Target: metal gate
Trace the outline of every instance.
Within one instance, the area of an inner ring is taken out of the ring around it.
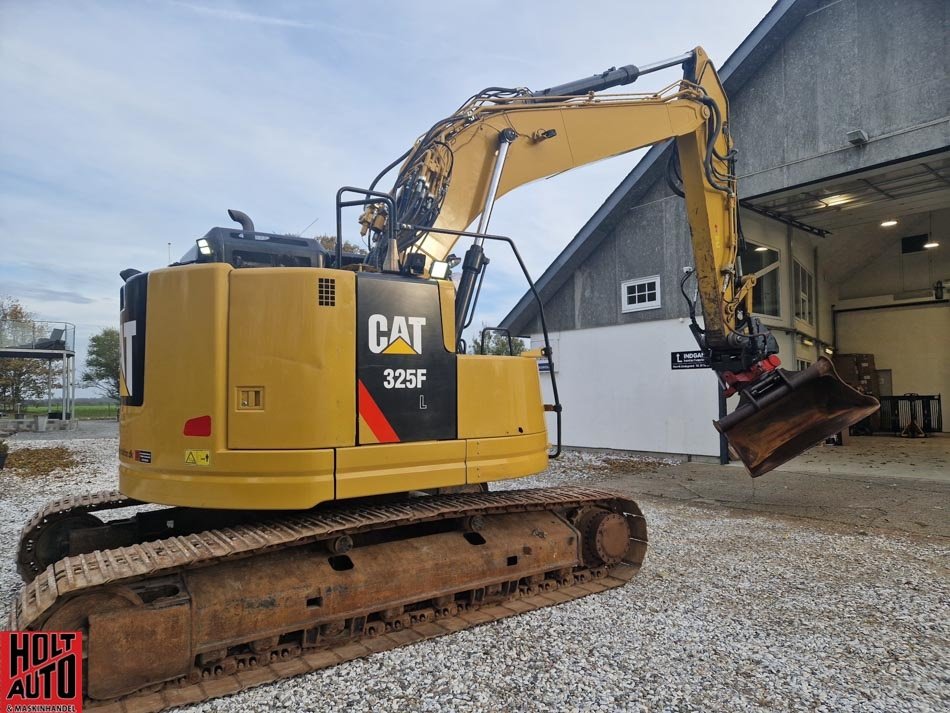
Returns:
[[[880,396],[880,430],[898,433],[908,426],[913,419],[926,434],[943,431],[941,399],[941,395],[927,395],[907,394],[900,396]]]

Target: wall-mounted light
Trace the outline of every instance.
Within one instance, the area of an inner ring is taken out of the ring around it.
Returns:
[[[830,356],[834,355],[834,350],[830,347],[825,347],[823,351],[824,351],[824,353]]]
[[[939,243],[935,241],[931,241],[926,243],[922,246],[926,249],[935,248],[939,246]]]
[[[884,221],[880,224],[881,226],[882,227],[892,227],[898,224],[898,221],[894,219],[889,219]]]
[[[759,246],[754,249],[755,252],[762,252],[767,251],[770,249],[768,248],[763,246]]]
[[[814,346],[814,341],[811,339],[805,336],[801,337],[801,343],[806,346]]]
[[[869,140],[869,135],[863,130],[859,129],[857,130],[853,130],[846,133],[847,140],[853,145],[858,146],[866,144]]]

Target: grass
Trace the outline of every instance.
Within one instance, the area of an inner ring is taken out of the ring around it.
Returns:
[[[117,406],[110,404],[77,404],[75,407],[75,418],[81,420],[114,419],[117,411]],[[47,410],[46,406],[32,406],[25,409],[27,414],[46,414]],[[60,407],[54,403],[51,410],[59,410]]]

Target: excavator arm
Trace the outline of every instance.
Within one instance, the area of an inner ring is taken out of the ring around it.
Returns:
[[[646,70],[630,66],[592,78],[538,92],[523,90],[485,90],[466,102],[455,114],[437,123],[410,151],[400,170],[394,190],[399,222],[417,229],[396,231],[401,262],[408,252],[425,254],[428,264],[446,259],[458,239],[456,235],[424,231],[424,226],[461,231],[481,216],[478,233],[486,231],[493,201],[524,184],[670,139],[676,140],[691,232],[706,339],[712,345],[725,346],[735,339],[736,314],[744,298],[750,296],[754,277],[740,282],[736,257],[739,243],[735,179],[730,168],[732,147],[728,129],[728,102],[714,68],[700,47],[677,59],[687,65],[684,80],[656,94],[597,94],[594,90],[632,81]],[[378,219],[379,205],[364,215],[364,223],[380,232],[384,223]],[[377,259],[389,246],[380,245],[368,259]],[[459,303],[467,303],[468,295],[461,289]],[[671,60],[652,67],[669,67]]]
[[[670,164],[670,184],[685,200],[695,264],[683,279],[696,278],[702,324],[685,289],[693,334],[719,377],[726,396],[739,391],[743,395],[737,411],[718,424],[755,476],[765,472],[824,437],[872,413],[878,405],[842,384],[826,358],[796,378],[779,367],[776,340],[751,312],[755,276],[743,276],[739,256],[741,238],[728,101],[716,70],[701,47],[684,55],[645,67],[628,66],[541,91],[493,87],[474,95],[452,115],[434,124],[413,147],[372,182],[371,190],[387,172],[402,161],[391,193],[394,217],[383,203],[369,205],[360,221],[376,243],[366,261],[393,269],[404,269],[412,256],[424,255],[425,270],[448,259],[459,236],[438,230],[463,231],[478,218],[476,233],[486,234],[494,201],[520,185],[673,138],[676,150]],[[456,299],[457,340],[466,321],[485,260],[481,240],[476,238],[464,259]],[[640,75],[679,64],[684,67],[683,80],[653,94],[603,94],[602,90],[632,82]],[[390,239],[383,239],[383,228],[393,219]],[[807,396],[807,404],[794,401],[795,390]]]

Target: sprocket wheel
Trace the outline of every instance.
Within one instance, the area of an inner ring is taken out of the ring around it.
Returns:
[[[584,563],[588,566],[613,565],[620,563],[630,546],[631,530],[626,517],[621,514],[601,509],[590,509],[580,515],[576,524],[582,535],[582,547]]]

